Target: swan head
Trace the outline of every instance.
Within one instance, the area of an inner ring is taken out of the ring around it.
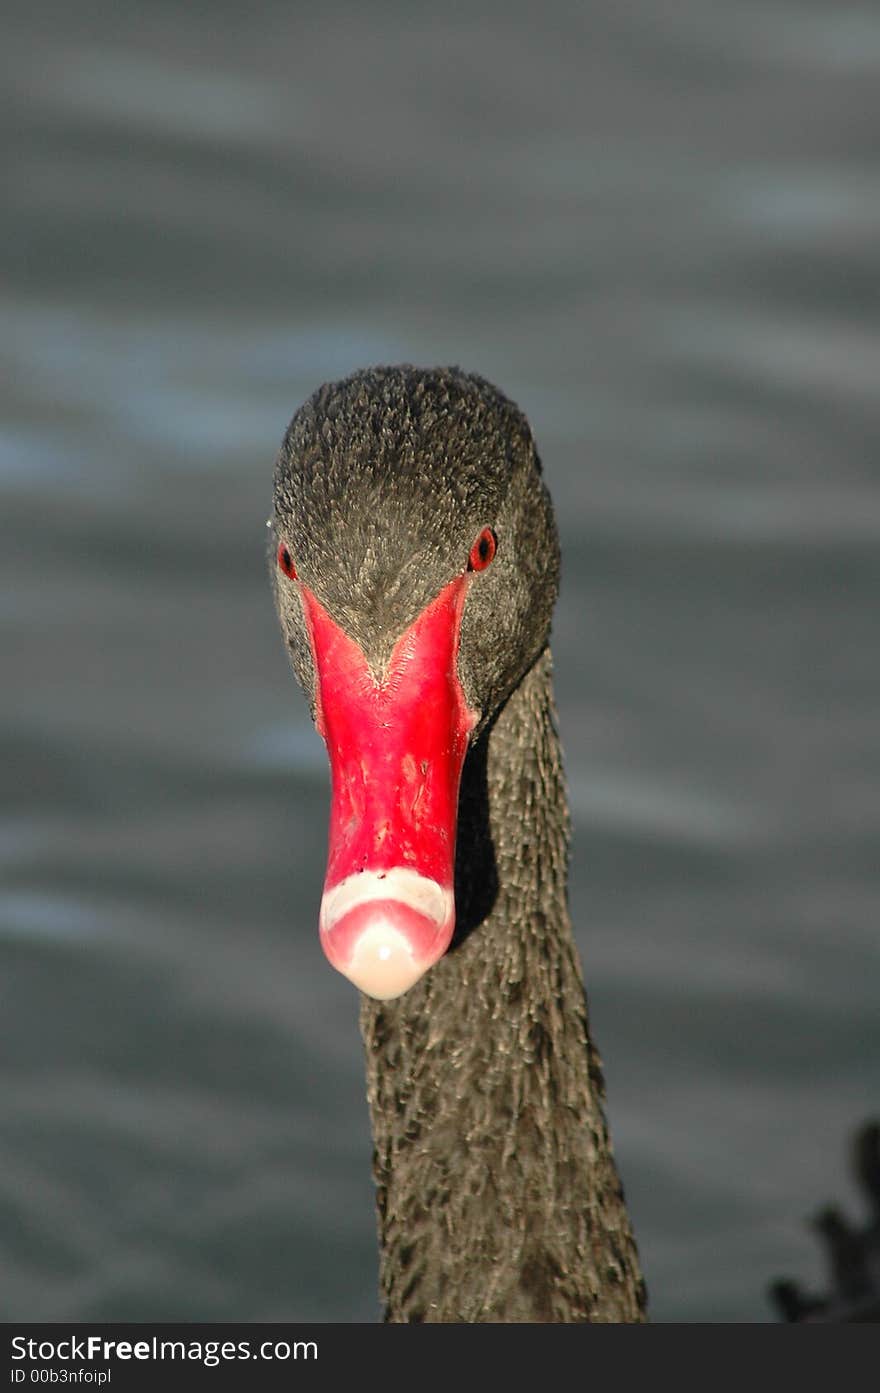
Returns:
[[[455,369],[373,368],[321,388],[295,413],[276,462],[270,557],[276,606],[293,667],[329,753],[332,789],[327,869],[318,925],[328,960],[368,994],[383,999],[401,995],[448,950],[455,926],[453,881],[459,784],[469,748],[546,645],[558,585],[559,555],[555,524],[530,429],[522,413],[490,383]]]

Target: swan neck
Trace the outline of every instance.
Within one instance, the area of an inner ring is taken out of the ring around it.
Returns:
[[[365,1042],[379,1219],[381,1289],[388,1321],[638,1321],[644,1318],[644,1286],[605,1121],[601,1063],[590,1038],[583,983],[567,907],[569,819],[552,693],[551,660],[547,650],[528,672],[466,760],[460,802],[456,886],[458,925],[454,946],[420,983],[395,1002],[362,1001],[361,1025]]]

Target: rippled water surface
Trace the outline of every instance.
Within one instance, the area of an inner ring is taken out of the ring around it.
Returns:
[[[824,1280],[806,1218],[831,1197],[858,1211],[845,1171],[848,1131],[880,1105],[880,786],[878,598],[880,591],[880,161],[877,144],[880,13],[867,3],[481,3],[431,9],[400,4],[55,4],[2,6],[0,126],[5,171],[0,302],[0,621],[2,625],[0,886],[0,1314],[8,1319],[376,1319],[373,1195],[355,993],[322,959],[315,931],[328,796],[323,752],[285,663],[266,584],[264,553],[272,457],[291,412],[318,383],[373,361],[457,362],[497,381],[531,416],[561,522],[565,578],[553,639],[575,826],[572,902],[608,1084],[612,1126],[658,1320],[767,1319],[766,1281],[782,1273]]]

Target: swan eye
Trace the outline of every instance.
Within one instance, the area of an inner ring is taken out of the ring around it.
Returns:
[[[475,571],[485,570],[491,563],[495,555],[497,547],[497,540],[494,531],[489,527],[485,527],[480,533],[472,546],[468,561],[468,570]]]
[[[277,555],[277,560],[279,568],[289,579],[293,580],[297,578],[297,572],[290,552],[287,546],[283,542],[279,544]]]

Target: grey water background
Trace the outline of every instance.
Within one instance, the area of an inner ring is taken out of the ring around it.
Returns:
[[[880,1105],[880,786],[878,600],[880,589],[880,12],[874,5],[787,0],[445,5],[48,3],[0,8],[3,170],[0,431],[2,890],[0,894],[0,1318],[374,1321],[378,1314],[370,1151],[354,991],[321,958],[316,929],[328,810],[325,761],[276,634],[263,557],[273,455],[292,411],[319,383],[370,362],[458,363],[498,382],[531,416],[560,519],[565,569],[554,634],[560,714],[575,821],[571,899],[609,1091],[609,1113],[657,1320],[769,1320],[766,1283],[783,1272],[822,1286],[821,1258],[805,1220],[830,1198],[859,1214],[845,1165],[848,1132]]]

